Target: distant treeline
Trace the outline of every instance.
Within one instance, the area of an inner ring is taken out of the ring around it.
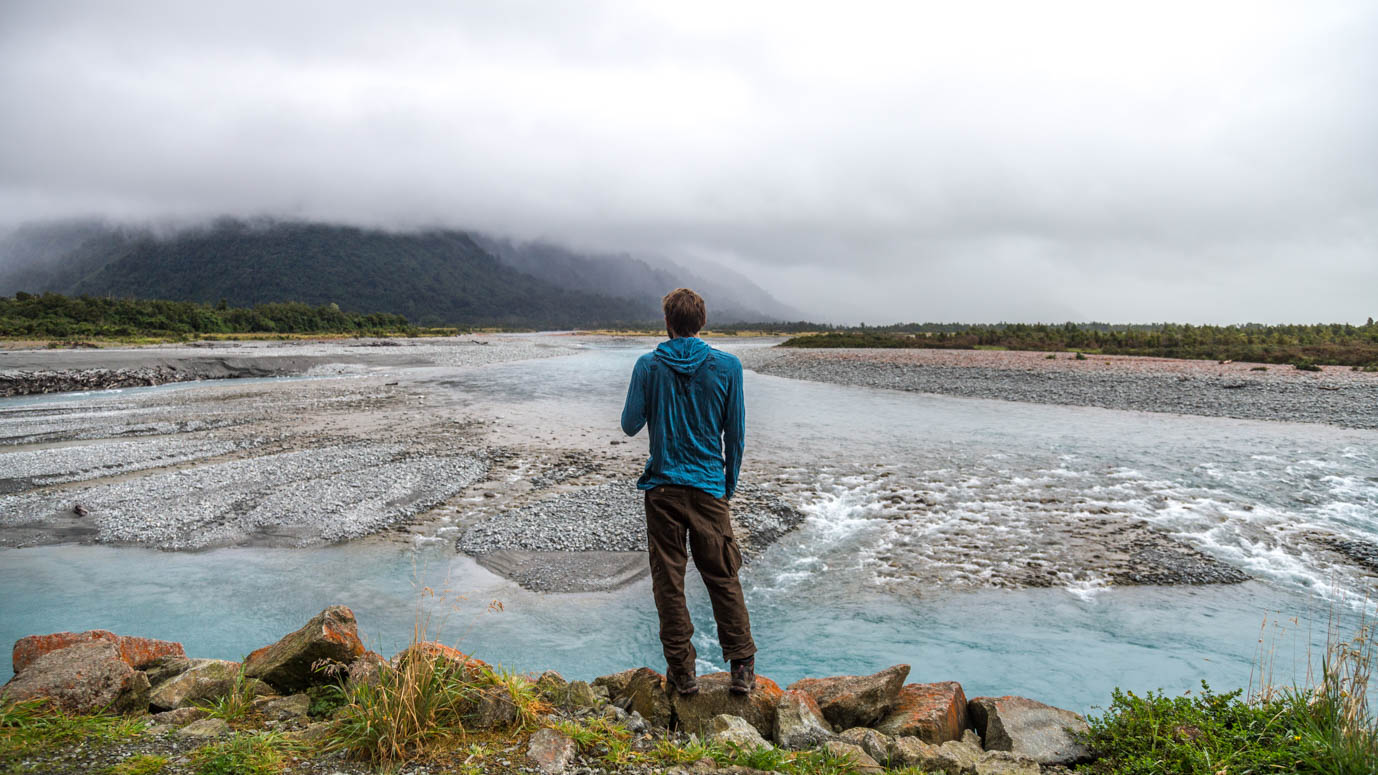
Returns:
[[[374,313],[365,315],[343,312],[334,304],[315,306],[293,302],[261,304],[251,308],[231,307],[223,302],[214,306],[191,302],[84,296],[70,297],[54,293],[33,294],[20,292],[11,297],[0,297],[0,337],[46,339],[160,337],[180,337],[194,335],[264,333],[329,333],[368,335],[406,331],[412,329],[402,315]]]
[[[812,348],[868,347],[972,349],[980,348],[1047,351],[1074,351],[1105,354],[1244,361],[1268,363],[1332,364],[1364,367],[1378,365],[1378,325],[1370,317],[1366,324],[1265,325],[1259,324],[1221,326],[1178,324],[1131,325],[1092,324],[1002,324],[986,325],[932,324],[840,329],[790,338],[782,346]]]

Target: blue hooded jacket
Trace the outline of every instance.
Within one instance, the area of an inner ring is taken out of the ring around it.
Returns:
[[[644,426],[648,426],[650,455],[637,487],[646,491],[664,483],[692,486],[719,498],[731,498],[736,488],[744,446],[745,411],[742,384],[742,368],[738,357],[712,348],[697,337],[679,337],[662,342],[654,352],[640,356],[634,367],[621,418],[622,431],[632,437]]]

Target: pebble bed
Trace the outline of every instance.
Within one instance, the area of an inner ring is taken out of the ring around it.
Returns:
[[[357,444],[260,456],[155,473],[133,479],[60,490],[0,496],[0,527],[59,521],[80,503],[97,530],[97,540],[106,543],[132,543],[164,549],[195,549],[246,542],[257,536],[272,537],[301,545],[359,537],[404,520],[455,495],[486,474],[487,461],[478,454],[409,457],[402,445]]]
[[[480,555],[501,550],[584,552],[645,552],[647,543],[643,494],[630,479],[581,488],[529,503],[472,526],[456,542],[460,551],[473,555]],[[804,516],[756,488],[744,485],[733,498],[733,520],[746,534],[739,539],[748,557],[802,522]]]
[[[243,442],[228,441],[171,439],[155,447],[145,442],[124,440],[105,443],[0,453],[0,495],[55,484],[80,481],[189,462],[226,454],[244,448]]]
[[[1301,372],[1289,367],[1095,355],[1078,362],[1061,353],[1049,359],[1046,354],[1022,352],[856,349],[821,350],[759,349],[742,352],[743,365],[762,374],[850,385],[1001,400],[1248,419],[1320,423],[1359,429],[1378,429],[1378,375],[1329,366],[1319,373]]]

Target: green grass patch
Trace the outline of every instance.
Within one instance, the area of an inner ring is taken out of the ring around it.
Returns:
[[[219,718],[231,724],[245,723],[254,712],[253,701],[257,695],[256,688],[257,682],[246,677],[242,668],[236,672],[231,689],[228,693],[207,703],[197,705],[214,718]]]
[[[43,701],[0,702],[0,764],[20,757],[77,743],[100,745],[124,742],[137,738],[146,729],[143,722],[121,716],[107,715],[82,716],[65,714],[51,710]]]
[[[193,752],[191,758],[196,775],[274,775],[282,770],[287,763],[289,754],[298,750],[298,746],[277,733],[237,733],[225,740],[204,746]]]

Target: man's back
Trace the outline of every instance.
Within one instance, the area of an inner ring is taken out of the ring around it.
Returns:
[[[637,486],[645,491],[666,483],[696,487],[718,498],[730,498],[736,487],[744,443],[744,410],[741,363],[735,356],[712,348],[697,337],[676,337],[661,343],[656,350],[639,358],[634,368],[620,424],[629,436],[648,426],[650,456]]]

